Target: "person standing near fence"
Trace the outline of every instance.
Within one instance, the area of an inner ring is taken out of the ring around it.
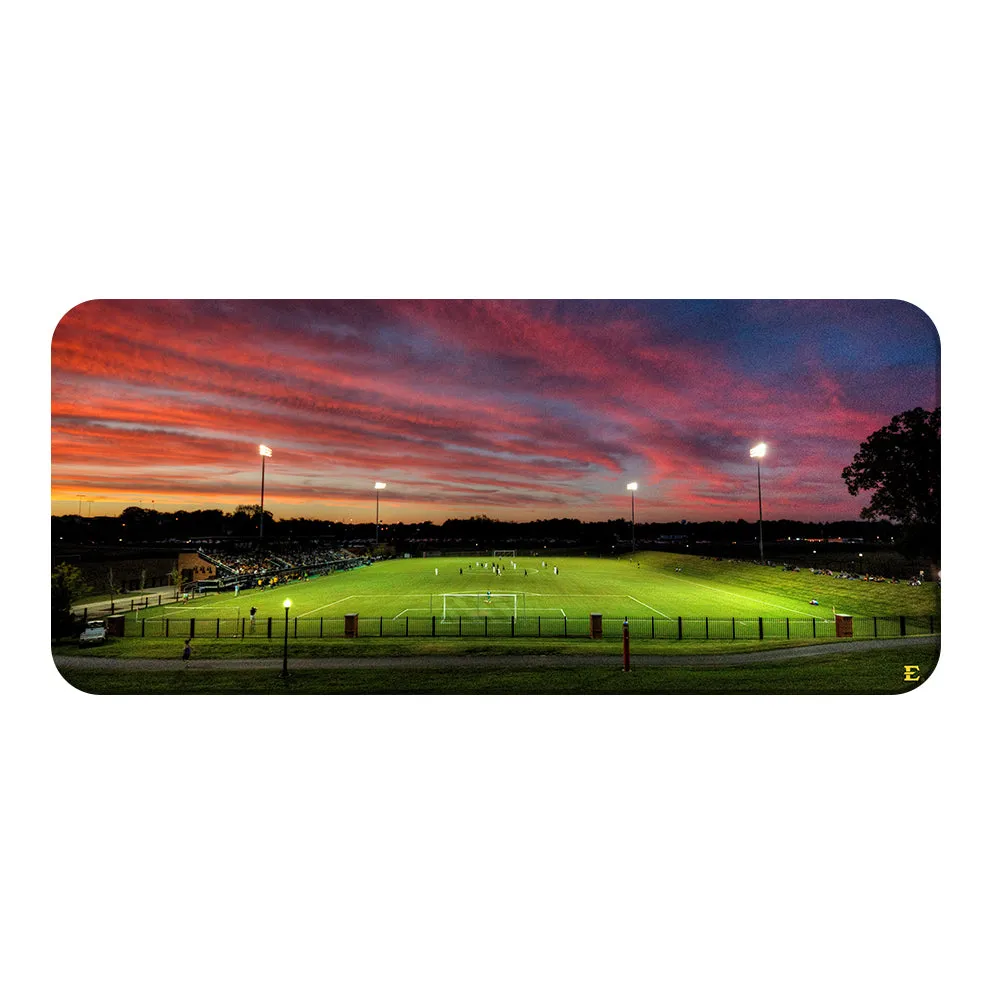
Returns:
[[[192,653],[191,642],[190,638],[185,639],[182,655],[182,659],[186,661],[190,660]]]
[[[250,628],[251,632],[255,630],[255,617],[258,609],[254,606],[252,606],[249,613],[250,619]]]

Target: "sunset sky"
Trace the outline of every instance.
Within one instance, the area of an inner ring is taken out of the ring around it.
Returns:
[[[762,467],[764,519],[832,520],[857,517],[866,498],[849,496],[840,475],[866,437],[903,409],[938,406],[938,334],[923,311],[902,301],[377,301],[255,302],[241,301],[93,301],[76,306],[60,322],[52,341],[52,513],[115,514],[130,504],[161,509],[233,508],[259,502],[261,467],[258,443],[274,449],[266,469],[265,506],[277,516],[373,521],[375,480],[387,482],[379,503],[383,522],[435,520],[484,514],[509,521],[563,516],[591,520],[631,516],[626,481],[637,480],[636,521],[757,519],[756,465],[748,450],[761,440],[769,445]]]

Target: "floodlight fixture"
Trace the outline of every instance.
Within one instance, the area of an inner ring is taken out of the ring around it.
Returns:
[[[291,603],[290,599],[286,598],[283,603],[283,605],[286,609],[290,608],[291,604]]]
[[[375,545],[378,546],[379,534],[379,492],[386,488],[386,482],[376,481],[374,485],[376,493],[376,513],[375,536]]]
[[[259,451],[262,461],[261,486],[260,515],[260,541],[263,542],[264,524],[264,471],[266,458],[272,457],[272,449],[264,444],[259,444]]]
[[[762,566],[764,562],[763,549],[762,518],[761,482],[760,461],[766,453],[767,446],[762,441],[750,450],[750,456],[758,459],[758,490],[759,512],[759,544],[760,562]]]
[[[626,488],[631,494],[631,519],[632,541],[632,553],[635,554],[635,527],[634,504],[635,491],[638,489],[638,482],[631,482],[626,484]]]

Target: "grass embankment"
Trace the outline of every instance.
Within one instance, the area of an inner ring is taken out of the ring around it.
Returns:
[[[619,636],[598,640],[584,639],[508,638],[495,640],[446,638],[318,639],[288,639],[288,659],[376,658],[391,657],[456,656],[513,660],[520,656],[545,655],[563,655],[581,657],[622,654],[622,641]],[[807,646],[849,644],[853,639],[803,639],[786,640],[708,640],[644,639],[631,642],[631,655],[677,656],[743,653]],[[102,645],[81,648],[74,642],[53,643],[52,654],[114,661],[137,660],[180,660],[184,639],[146,639],[125,637],[110,639]],[[284,649],[283,638],[235,640],[231,639],[197,638],[192,640],[193,666],[200,660],[261,660],[282,658]]]
[[[939,653],[936,640],[905,648],[888,640],[875,650],[833,650],[796,661],[765,661],[732,666],[704,665],[644,664],[641,657],[633,660],[631,672],[624,674],[620,662],[597,657],[592,665],[576,657],[553,657],[550,663],[525,665],[514,656],[470,657],[468,666],[408,665],[404,657],[396,665],[367,668],[363,665],[309,667],[296,662],[288,679],[280,678],[277,665],[250,669],[200,668],[195,660],[190,667],[146,671],[110,664],[61,669],[65,680],[87,693],[200,694],[607,694],[892,694],[914,689],[932,673]],[[906,666],[917,665],[919,680],[907,679]]]

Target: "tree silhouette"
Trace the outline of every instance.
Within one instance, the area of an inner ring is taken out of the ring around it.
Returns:
[[[79,568],[65,563],[61,563],[53,568],[51,575],[51,617],[52,637],[57,638],[61,636],[71,634],[75,629],[76,624],[71,609],[74,602],[83,594],[85,587],[83,576]]]
[[[842,476],[851,495],[856,496],[862,491],[871,491],[870,503],[859,512],[863,520],[884,518],[908,528],[908,538],[922,548],[939,546],[940,506],[940,407],[931,412],[918,407],[892,417],[889,424],[871,434],[861,446],[852,463],[843,469]]]

